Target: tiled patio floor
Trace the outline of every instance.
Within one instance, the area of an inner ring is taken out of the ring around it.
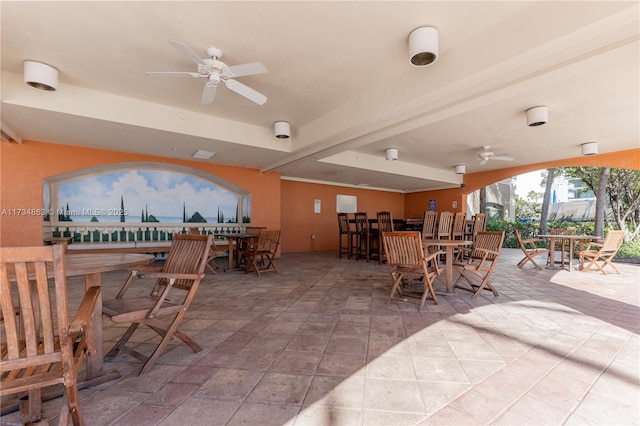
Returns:
[[[335,253],[286,254],[276,262],[280,272],[259,277],[231,271],[205,279],[183,325],[205,349],[194,354],[183,345],[175,345],[146,376],[136,376],[141,363],[125,355],[105,366],[120,370],[122,379],[81,391],[83,413],[89,425],[336,425],[491,424],[512,425],[573,424],[628,425],[640,423],[640,265],[617,264],[622,274],[603,275],[593,272],[517,269],[520,251],[505,248],[493,281],[501,296],[495,298],[490,292],[475,299],[458,289],[458,296],[440,296],[438,306],[429,302],[420,315],[415,305],[395,302],[386,305],[390,284],[386,265],[337,258]],[[104,274],[104,297],[113,297],[126,275],[122,272]],[[106,352],[125,329],[104,319]],[[152,347],[144,340],[157,338],[146,330],[138,332],[137,339],[145,352]],[[44,404],[49,417],[57,415],[59,399]],[[75,278],[69,280],[71,289],[82,290],[82,282]],[[3,417],[3,425],[18,419],[14,412]]]

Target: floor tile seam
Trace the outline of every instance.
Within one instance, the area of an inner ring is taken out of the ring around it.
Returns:
[[[560,359],[543,375],[525,391],[513,402],[508,405],[488,423],[493,423],[508,411],[530,391],[539,384],[546,378],[550,376],[555,369],[564,361],[569,359],[569,357],[585,344],[588,339],[594,335],[602,327],[598,327],[590,336],[589,338],[585,339],[570,352]],[[615,355],[607,365],[590,384],[585,390],[581,397],[575,403],[572,409],[565,416],[562,422],[563,425],[578,408],[598,380],[611,364],[615,358]],[[525,356],[527,352],[526,352],[515,358],[517,359]],[[542,343],[531,348],[531,349],[538,348]],[[549,339],[554,336],[550,336],[547,340]],[[620,347],[616,355],[621,349]],[[484,382],[485,379],[479,383]]]

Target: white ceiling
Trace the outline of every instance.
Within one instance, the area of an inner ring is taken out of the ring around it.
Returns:
[[[458,186],[462,181],[453,166],[466,163],[468,173],[580,156],[580,144],[597,140],[601,153],[636,148],[640,145],[639,1],[494,1],[250,2],[238,1],[112,2],[57,2],[1,1],[2,128],[5,132],[24,139],[188,159],[197,149],[217,152],[212,160],[197,160],[280,172],[284,177],[402,191],[415,191]],[[269,73],[237,79],[269,97],[262,107],[222,87],[212,105],[199,104],[205,80],[186,78],[161,78],[144,75],[148,71],[195,71],[195,65],[167,42],[180,41],[204,58],[208,45],[220,48],[228,65],[262,61]],[[408,61],[408,33],[420,26],[435,26],[440,34],[439,59],[429,67],[415,68]],[[23,83],[23,61],[39,61],[58,68],[60,84],[56,92],[42,92]],[[525,109],[539,105],[549,106],[549,124],[531,128],[526,126]],[[477,156],[483,145],[490,145],[493,153],[515,157],[511,162],[493,161],[481,166]],[[274,138],[273,121],[291,121],[293,137],[287,140]],[[399,148],[399,161],[385,161],[385,148]]]

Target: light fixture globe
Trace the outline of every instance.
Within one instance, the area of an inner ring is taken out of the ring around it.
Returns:
[[[290,123],[283,121],[279,121],[274,123],[274,132],[276,137],[281,139],[285,139],[290,137],[291,136],[291,132]]]
[[[530,127],[535,127],[546,124],[548,121],[548,107],[544,106],[538,106],[530,108],[526,111],[527,121],[527,125]]]
[[[58,71],[54,68],[48,65],[42,63],[31,61],[24,61],[24,82],[29,85],[37,89],[48,91],[56,91],[58,84]]]
[[[582,155],[594,155],[598,153],[598,143],[596,142],[588,142],[581,145],[581,149]]]
[[[389,148],[385,150],[386,156],[386,160],[391,161],[397,160],[398,158],[398,149],[394,148]]]
[[[421,67],[429,65],[435,62],[438,57],[438,49],[439,33],[437,29],[432,27],[421,27],[412,31],[409,36],[409,58],[411,64],[417,67]]]

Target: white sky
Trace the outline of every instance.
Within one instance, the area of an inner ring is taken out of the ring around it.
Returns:
[[[540,185],[542,178],[541,176],[542,170],[538,170],[538,171],[521,174],[516,177],[516,194],[523,198],[527,198],[527,194],[532,190],[538,192],[544,192],[544,188]]]

